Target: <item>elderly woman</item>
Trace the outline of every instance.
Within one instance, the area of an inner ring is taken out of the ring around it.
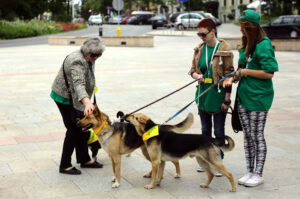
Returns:
[[[81,128],[76,126],[76,118],[81,118],[92,113],[94,106],[91,99],[95,89],[95,77],[94,73],[95,67],[95,61],[101,56],[105,49],[105,45],[101,42],[99,38],[88,38],[83,44],[80,50],[77,50],[68,55],[65,59],[52,85],[52,91],[50,95],[57,105],[62,117],[65,126],[67,130],[63,146],[59,172],[65,174],[78,175],[82,172],[71,165],[71,157],[75,147],[76,153],[77,163],[80,163],[82,168],[102,168],[103,164],[91,159],[88,153],[87,137],[87,133],[82,132]]]

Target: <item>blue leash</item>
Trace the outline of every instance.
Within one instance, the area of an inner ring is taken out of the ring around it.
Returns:
[[[199,98],[202,96],[214,87],[218,85],[218,84],[226,79],[230,78],[228,77],[233,77],[235,76],[235,72],[230,73],[229,75],[225,76],[216,83],[212,85],[204,91],[196,98],[181,109],[172,116],[165,121],[162,125],[167,123],[168,122],[173,119],[181,113],[197,100]]]

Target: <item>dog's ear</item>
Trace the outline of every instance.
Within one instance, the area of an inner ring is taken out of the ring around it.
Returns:
[[[124,116],[124,113],[121,111],[120,110],[117,114],[117,118],[120,118],[120,121],[123,122],[125,121],[123,120],[125,120],[123,116]]]
[[[93,112],[94,116],[100,116],[101,115],[101,111],[99,109],[97,105],[95,105]]]
[[[120,118],[124,116],[124,113],[122,111],[118,111],[117,116],[116,114],[117,118]]]
[[[144,130],[146,131],[150,129],[156,125],[151,119],[149,119],[145,122],[145,126]]]

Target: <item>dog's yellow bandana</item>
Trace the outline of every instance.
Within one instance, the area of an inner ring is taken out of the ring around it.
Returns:
[[[144,142],[145,141],[148,140],[148,139],[159,135],[159,130],[158,125],[157,125],[153,127],[143,134],[142,138]]]
[[[90,138],[89,136],[88,144],[90,144],[98,140],[98,137],[97,136],[104,126],[104,125],[108,124],[107,121],[104,121],[100,127],[94,130],[93,129],[89,129],[90,133]]]

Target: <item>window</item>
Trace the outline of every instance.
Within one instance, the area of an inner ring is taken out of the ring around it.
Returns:
[[[254,0],[250,0],[250,3],[254,2],[252,1]]]
[[[296,23],[300,23],[300,17],[296,17],[295,21]]]
[[[243,0],[240,0],[240,4],[243,4]]]
[[[278,18],[276,19],[271,23],[274,24],[280,24],[282,20],[282,18]]]
[[[180,18],[183,19],[188,19],[189,17],[189,15],[187,14],[185,15],[184,15]]]
[[[294,18],[292,17],[285,17],[284,19],[283,17],[282,23],[285,24],[292,24],[294,22]]]
[[[223,0],[223,6],[227,6],[227,0]]]
[[[232,3],[230,4],[234,5],[234,1],[236,0],[232,0]]]
[[[202,19],[202,17],[196,14],[192,14],[192,18],[197,19]]]

